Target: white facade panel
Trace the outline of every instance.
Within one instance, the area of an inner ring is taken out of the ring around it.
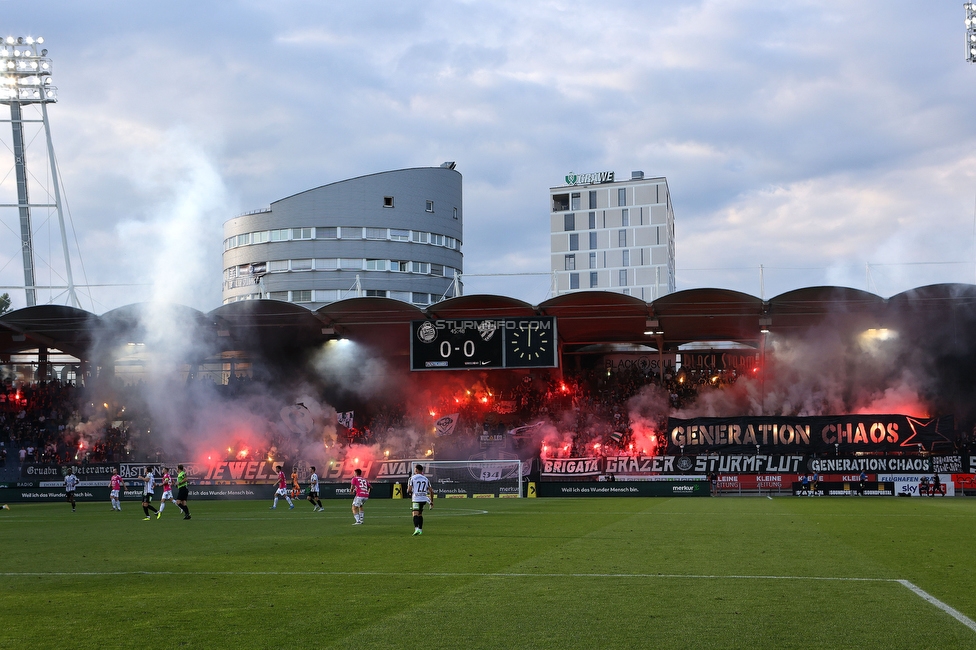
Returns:
[[[550,188],[551,269],[555,277],[554,287],[555,295],[572,291],[598,289],[615,291],[650,300],[675,291],[674,232],[674,219],[666,178],[643,178],[642,174],[625,181],[605,172],[597,174],[567,175],[567,183],[575,183]],[[575,254],[575,258],[567,263],[568,254]],[[571,223],[567,223],[567,215],[572,215]],[[590,281],[596,272],[596,284]],[[567,233],[567,224],[574,230]]]

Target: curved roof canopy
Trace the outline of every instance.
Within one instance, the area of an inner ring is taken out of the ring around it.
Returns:
[[[648,304],[639,299],[621,294],[602,291],[581,291],[562,295],[541,303],[538,308],[542,314],[557,317],[557,333],[563,344],[578,345],[613,343],[645,343],[649,338],[643,333],[648,330],[647,322],[650,312]]]
[[[546,301],[537,306],[507,296],[469,295],[439,302],[423,310],[403,302],[385,298],[353,298],[330,304],[314,312],[296,304],[270,300],[242,301],[221,306],[207,314],[182,305],[153,306],[147,303],[124,306],[99,316],[71,307],[48,305],[22,309],[0,316],[0,353],[5,355],[42,347],[54,348],[81,358],[91,358],[96,342],[111,345],[176,338],[194,342],[197,356],[231,350],[269,355],[306,350],[336,338],[348,338],[376,348],[386,355],[409,355],[410,321],[428,318],[445,319],[517,318],[538,315],[556,316],[560,343],[577,348],[616,344],[642,344],[674,349],[686,343],[728,341],[757,345],[763,328],[780,335],[799,334],[812,327],[849,328],[896,328],[921,338],[935,331],[954,332],[961,340],[976,328],[976,284],[942,284],[916,288],[885,299],[871,293],[846,287],[810,287],[784,293],[765,302],[749,294],[723,289],[696,289],[672,293],[651,303],[617,293],[596,291],[572,292]]]
[[[0,316],[0,351],[11,353],[42,347],[53,348],[79,358],[86,358],[92,343],[93,332],[99,320],[94,314],[74,307],[55,305],[41,305],[20,309]]]
[[[857,328],[882,328],[886,309],[885,300],[876,294],[852,288],[827,286],[800,289],[781,294],[768,301],[768,328],[775,333],[806,330],[823,324],[828,319],[834,327]]]
[[[451,298],[437,303],[427,308],[426,313],[436,319],[457,319],[501,317],[520,317],[537,315],[534,307],[528,303],[514,298],[492,295],[476,294]]]
[[[693,289],[669,294],[651,302],[653,316],[658,320],[667,345],[674,346],[697,341],[731,341],[751,343],[759,339],[761,327],[760,320],[763,316],[763,301],[753,296],[735,291],[719,289]]]
[[[405,355],[409,353],[410,321],[423,319],[426,313],[411,304],[389,298],[371,297],[360,297],[335,302],[320,308],[317,312],[329,325],[338,337],[347,337],[359,343],[382,350],[389,355]]]
[[[210,312],[207,316],[215,322],[221,349],[256,349],[270,353],[277,350],[305,348],[320,344],[329,338],[323,333],[324,322],[314,313],[296,304],[273,300],[249,300],[226,304]]]

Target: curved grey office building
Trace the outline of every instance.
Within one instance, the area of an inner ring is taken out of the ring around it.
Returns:
[[[224,223],[223,282],[223,303],[266,298],[299,303],[311,309],[342,299],[360,296],[388,297],[423,306],[460,293],[460,283],[453,283],[462,270],[462,177],[451,162],[437,167],[388,171],[345,180],[308,190],[274,202],[269,208],[246,213]]]

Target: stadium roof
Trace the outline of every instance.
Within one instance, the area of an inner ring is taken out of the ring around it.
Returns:
[[[614,292],[584,291],[562,295],[535,306],[513,298],[493,295],[469,295],[442,301],[422,310],[405,302],[384,298],[355,298],[332,303],[314,312],[295,304],[271,300],[245,301],[224,305],[206,314],[178,304],[157,308],[145,303],[125,306],[98,316],[76,308],[50,305],[22,309],[0,316],[0,358],[42,347],[60,350],[79,358],[89,358],[95,341],[119,344],[131,342],[148,343],[161,332],[205,342],[210,353],[233,351],[269,355],[318,347],[330,339],[348,338],[393,355],[408,355],[410,321],[424,319],[510,318],[540,315],[556,316],[559,339],[563,347],[626,343],[656,345],[659,337],[664,349],[675,349],[686,343],[728,341],[757,346],[764,328],[775,334],[796,334],[813,327],[899,327],[925,334],[927,324],[971,323],[976,312],[976,284],[942,284],[916,288],[885,299],[872,293],[844,287],[810,287],[785,293],[765,301],[745,293],[722,289],[696,289],[672,293],[650,303]],[[661,337],[645,334],[648,330],[662,332]]]

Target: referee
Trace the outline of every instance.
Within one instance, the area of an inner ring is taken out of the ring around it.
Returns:
[[[188,492],[188,485],[186,473],[183,464],[178,464],[177,485],[177,496],[176,503],[184,512],[183,520],[189,520],[191,518],[187,504]]]

